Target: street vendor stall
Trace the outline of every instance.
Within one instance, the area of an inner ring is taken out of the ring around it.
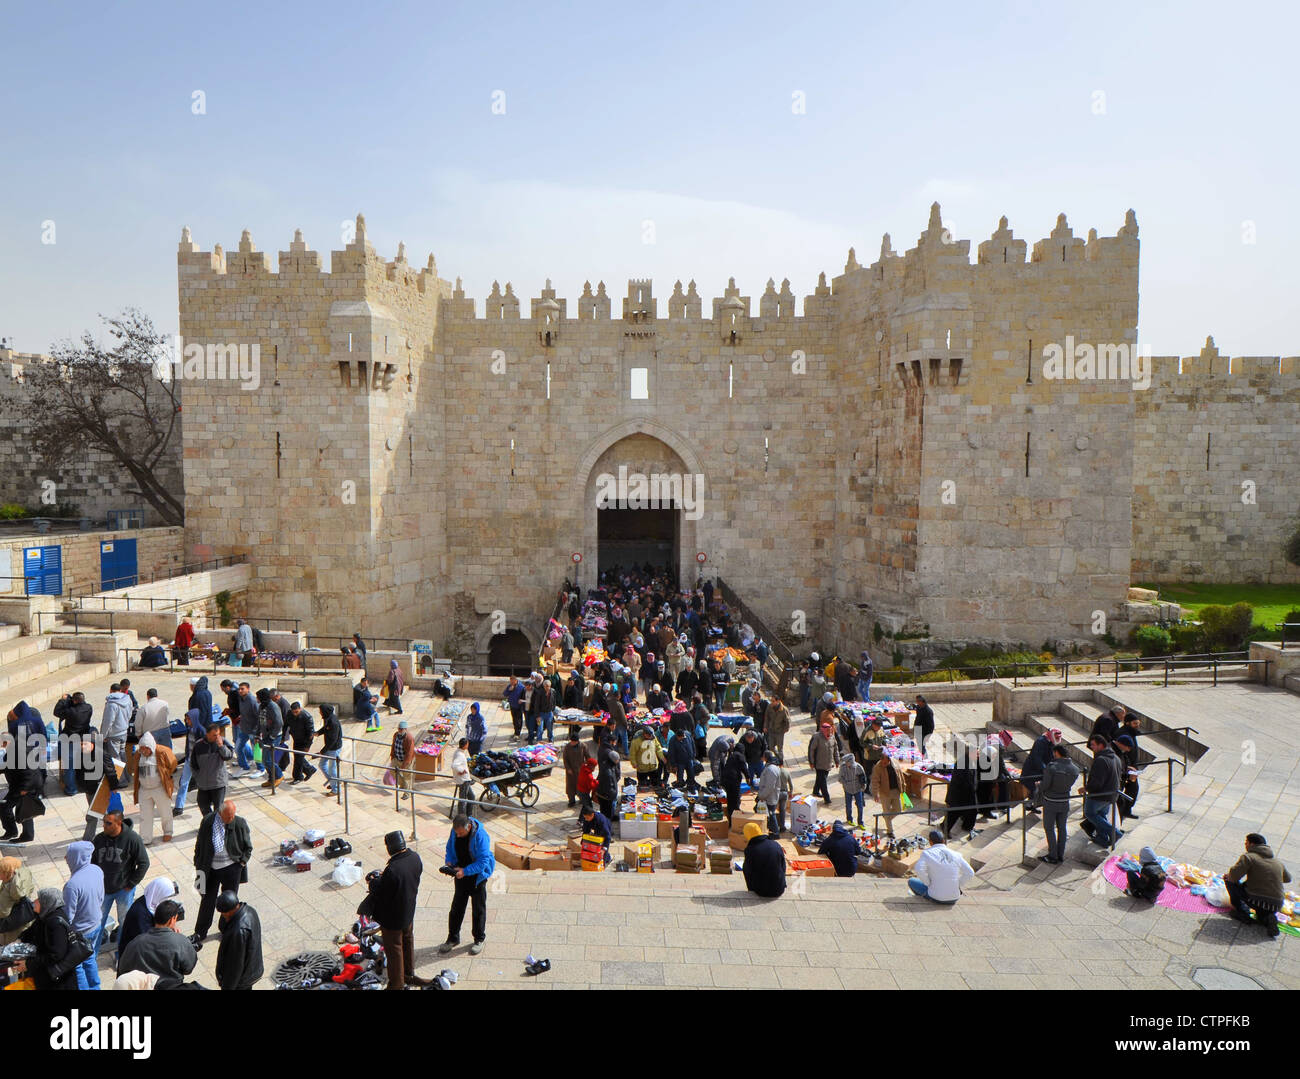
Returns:
[[[415,755],[412,767],[414,782],[431,779],[443,772],[445,767],[450,768],[448,745],[455,746],[464,716],[469,708],[465,701],[449,701],[439,709],[436,716],[416,738]]]

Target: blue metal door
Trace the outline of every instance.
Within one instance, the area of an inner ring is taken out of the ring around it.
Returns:
[[[62,591],[61,546],[24,548],[23,572],[27,579],[27,595],[60,595]]]
[[[133,539],[118,539],[100,542],[101,565],[101,590],[106,591],[133,586],[137,583],[137,541]]]

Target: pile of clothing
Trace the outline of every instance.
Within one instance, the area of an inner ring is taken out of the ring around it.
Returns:
[[[598,643],[589,643],[584,645],[582,656],[582,665],[586,667],[592,667],[600,663],[605,661],[609,658],[603,646]]]
[[[554,766],[560,754],[554,744],[537,744],[518,747],[512,751],[511,756],[514,760],[527,767],[549,767]]]
[[[468,706],[465,701],[449,701],[441,707],[438,713],[439,717],[451,721],[453,727],[457,724],[467,710]]]
[[[738,665],[744,666],[749,664],[752,658],[745,650],[724,645],[720,646],[710,646],[707,650],[707,658],[716,658],[721,662],[725,656],[730,655]]]
[[[490,778],[503,775],[514,774],[518,769],[512,755],[504,752],[492,750],[481,752],[472,759],[469,766],[470,773],[477,778]]]

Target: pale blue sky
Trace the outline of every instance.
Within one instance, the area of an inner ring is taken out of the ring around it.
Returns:
[[[374,246],[390,258],[402,239],[413,264],[434,253],[443,277],[461,276],[479,306],[497,277],[527,302],[549,277],[572,301],[588,276],[622,297],[628,277],[653,276],[662,312],[674,279],[694,277],[707,305],[731,276],[756,298],[769,277],[789,277],[801,304],[820,271],[840,273],[849,244],[868,263],[888,230],[898,251],[915,244],[935,198],[958,238],[986,239],[1002,213],[1032,246],[1064,210],[1077,234],[1114,234],[1132,206],[1142,228],[1141,337],[1157,354],[1197,352],[1207,333],[1232,355],[1300,353],[1294,318],[1300,231],[1293,205],[1297,173],[1295,46],[1300,20],[1295,5],[1144,4],[618,4],[6,4],[0,12],[0,194],[0,333],[21,351],[42,351],[129,303],[143,306],[165,330],[176,326],[175,248],[184,224],[202,247],[234,247],[246,226],[261,250],[286,249],[295,227],[322,253],[341,246],[341,222],[364,210]],[[191,113],[192,91],[206,93],[206,115]],[[41,243],[43,221],[55,221],[55,245]],[[495,90],[505,91],[505,115],[491,113]],[[806,114],[791,112],[793,92],[806,94]],[[1243,243],[1243,222],[1254,222],[1256,243]],[[654,244],[643,243],[643,221],[654,221]]]

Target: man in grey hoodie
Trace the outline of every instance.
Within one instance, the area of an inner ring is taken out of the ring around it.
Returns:
[[[1042,807],[1043,826],[1048,840],[1048,854],[1039,859],[1048,864],[1060,864],[1063,860],[1067,836],[1066,827],[1070,794],[1080,774],[1078,766],[1070,759],[1067,746],[1057,743],[1052,746],[1052,758],[1045,766],[1035,792],[1035,798]]]
[[[99,926],[105,894],[103,870],[91,862],[93,843],[85,841],[74,841],[69,846],[64,858],[71,874],[62,891],[65,914],[70,925],[81,933],[87,941],[93,940]],[[101,986],[96,955],[92,955],[80,964],[76,971],[78,990],[99,990]]]
[[[102,732],[106,758],[126,761],[125,748],[126,738],[132,715],[132,704],[129,696],[122,691],[119,683],[113,683],[110,687],[101,716]],[[106,762],[105,771],[112,781],[113,772]]]

